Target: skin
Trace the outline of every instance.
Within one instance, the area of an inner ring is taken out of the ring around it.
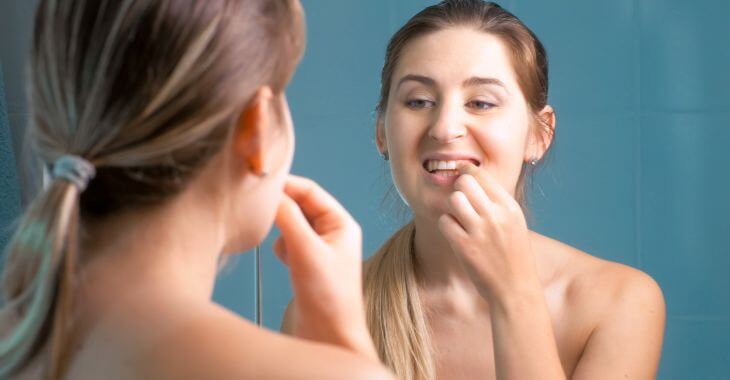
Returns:
[[[257,92],[255,101],[242,115],[232,138],[180,194],[157,208],[129,212],[87,225],[89,238],[81,244],[84,255],[77,295],[77,338],[67,378],[80,379],[343,379],[389,379],[393,376],[379,364],[363,317],[352,311],[363,309],[361,289],[361,233],[358,225],[334,199],[311,180],[288,175],[293,155],[293,128],[285,97],[264,86]],[[301,319],[299,330],[301,337],[285,336],[256,326],[211,301],[220,256],[249,250],[264,239],[275,220],[281,231],[277,252],[290,266]],[[18,378],[38,378],[45,356],[42,352]]]
[[[394,73],[386,112],[378,119],[376,141],[380,151],[389,153],[394,181],[413,211],[416,228],[415,251],[419,265],[420,293],[432,331],[438,378],[561,379],[654,379],[660,356],[665,319],[665,307],[661,290],[653,279],[636,269],[603,260],[529,230],[522,212],[514,198],[515,188],[523,163],[543,156],[553,135],[537,128],[517,82],[506,48],[497,37],[468,27],[453,27],[418,38],[407,44]],[[456,153],[477,158],[479,165],[460,164],[458,179],[447,185],[433,184],[422,167],[424,156],[436,152]],[[554,130],[556,117],[549,106],[537,112]],[[287,330],[299,318],[295,312],[288,311],[282,329]],[[491,84],[475,84],[469,78],[492,78]]]

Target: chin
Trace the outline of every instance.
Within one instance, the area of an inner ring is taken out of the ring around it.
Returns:
[[[267,224],[261,224],[257,225],[255,230],[243,232],[242,230],[239,235],[235,236],[226,244],[222,253],[225,255],[234,255],[243,253],[252,250],[258,245],[262,244],[265,239],[268,235],[273,226],[273,221]]]
[[[446,196],[441,197],[436,195],[436,196],[427,197],[426,199],[421,199],[411,207],[414,215],[428,220],[434,223],[436,223],[441,215],[447,213],[448,209],[447,199]]]

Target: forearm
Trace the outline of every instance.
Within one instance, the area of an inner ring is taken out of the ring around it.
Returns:
[[[549,313],[542,290],[539,285],[519,292],[514,291],[503,295],[491,302],[492,308],[491,316],[496,370],[498,379],[566,379],[560,360]]]
[[[369,332],[365,315],[364,301],[360,298],[359,302],[352,302],[360,305],[340,314],[337,319],[332,321],[329,327],[334,334],[335,344],[350,350],[361,356],[371,360],[380,364],[380,359]]]
[[[367,328],[366,322],[364,318],[361,314],[356,314],[342,319],[351,322],[346,326],[334,321],[328,322],[320,319],[310,322],[301,320],[302,316],[298,315],[294,306],[291,302],[285,311],[282,323],[281,330],[285,334],[330,344],[343,348],[369,360],[380,363],[380,360]],[[312,331],[306,326],[313,326],[317,331]]]
[[[302,338],[316,341],[337,346],[343,348],[371,361],[380,363],[380,360],[368,330],[366,322],[364,317],[364,313],[347,312],[334,319],[327,319],[307,320],[304,315],[297,315],[294,319],[294,327],[292,330],[292,335]]]
[[[380,363],[380,359],[378,355],[366,326],[365,328],[349,329],[346,336],[341,337],[341,345],[362,356],[375,362]],[[362,326],[365,326],[364,321]]]

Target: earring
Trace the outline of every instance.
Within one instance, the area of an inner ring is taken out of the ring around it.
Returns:
[[[529,162],[530,165],[535,166],[537,164],[538,160],[536,157],[532,157]]]
[[[382,156],[385,161],[389,161],[389,155],[388,151],[384,151],[382,154]]]

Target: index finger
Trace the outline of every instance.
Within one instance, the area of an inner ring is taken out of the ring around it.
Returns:
[[[293,175],[288,176],[284,189],[285,193],[297,203],[306,217],[315,225],[315,221],[320,219],[333,217],[344,220],[350,218],[349,214],[339,202],[330,194],[313,181],[307,178]]]
[[[489,198],[496,203],[505,205],[511,202],[515,202],[514,198],[501,185],[487,170],[479,170],[472,162],[460,162],[457,168],[461,175],[466,174],[473,176],[481,187],[483,188]]]

